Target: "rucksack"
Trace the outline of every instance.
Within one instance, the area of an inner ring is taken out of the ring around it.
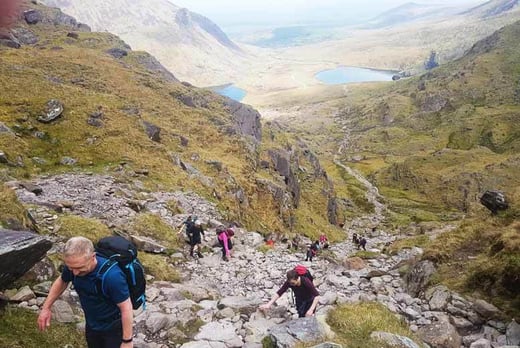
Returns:
[[[104,285],[105,278],[111,268],[117,265],[122,270],[126,277],[127,282],[133,309],[138,309],[142,304],[145,309],[146,301],[145,293],[146,285],[146,281],[143,266],[137,258],[137,249],[135,245],[121,236],[111,236],[100,239],[96,247],[97,254],[108,259],[101,266],[96,275],[96,287],[97,291],[105,296]]]
[[[299,276],[303,276],[307,278],[312,282],[313,282],[313,277],[310,272],[305,266],[301,265],[297,265],[294,269]]]

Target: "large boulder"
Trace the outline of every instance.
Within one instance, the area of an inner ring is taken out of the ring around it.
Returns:
[[[495,215],[499,210],[506,210],[509,206],[505,196],[502,192],[494,190],[488,190],[480,197],[480,201],[482,205],[483,205],[488,209]]]
[[[411,271],[407,273],[405,277],[406,289],[409,294],[416,296],[426,287],[431,277],[435,271],[435,267],[432,261],[426,260],[417,263],[411,270]]]
[[[52,246],[51,242],[43,237],[30,232],[21,232],[3,229],[0,229],[0,289],[7,287],[14,281],[25,274],[29,270],[39,261],[44,257],[46,253]]]
[[[307,344],[313,342],[323,341],[327,339],[328,328],[324,327],[325,323],[318,320],[314,317],[308,317],[306,318],[298,318],[273,327],[268,331],[270,338],[276,347],[283,348],[287,348],[296,346],[296,344]]]
[[[426,326],[422,327],[418,332],[419,337],[432,348],[460,348],[462,344],[462,340],[454,326],[450,324],[448,316],[440,316],[438,321]]]

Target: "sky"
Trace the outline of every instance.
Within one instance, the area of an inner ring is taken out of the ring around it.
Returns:
[[[178,6],[185,7],[194,12],[204,15],[221,26],[249,23],[250,24],[277,23],[281,25],[299,23],[297,22],[308,23],[314,21],[322,21],[326,19],[332,21],[369,19],[387,10],[412,1],[413,0],[244,0],[240,1],[232,0],[168,0]],[[432,1],[417,0],[413,2],[428,4],[436,3],[449,6],[465,4],[474,5],[486,2],[486,0],[436,0]]]

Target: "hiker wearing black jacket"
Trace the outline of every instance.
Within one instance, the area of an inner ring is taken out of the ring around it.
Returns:
[[[287,279],[279,290],[273,296],[269,302],[259,307],[260,310],[267,310],[290,288],[294,293],[297,311],[299,317],[309,317],[314,315],[319,299],[319,293],[310,279],[304,276],[300,276],[294,269],[287,272]]]

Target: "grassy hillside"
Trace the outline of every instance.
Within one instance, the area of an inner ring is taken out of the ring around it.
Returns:
[[[0,133],[0,150],[6,154],[9,163],[0,164],[0,177],[4,181],[65,172],[110,173],[120,180],[135,181],[136,173],[145,170],[148,174],[138,176],[147,190],[193,190],[216,204],[227,220],[242,222],[247,228],[265,233],[299,233],[315,236],[323,230],[338,239],[341,234],[327,218],[327,198],[338,196],[339,200],[350,200],[348,193],[336,193],[335,187],[341,187],[341,181],[334,186],[321,174],[317,176],[305,174],[315,172],[308,153],[300,151],[301,141],[267,125],[265,132],[273,132],[256,145],[249,137],[237,135],[235,117],[231,114],[224,98],[210,92],[171,80],[152,70],[143,61],[149,58],[144,52],[132,51],[117,37],[107,33],[77,32],[69,36],[71,28],[52,24],[52,18],[58,10],[26,2],[25,6],[42,12],[44,21],[29,26],[22,18],[16,25],[18,29],[32,32],[38,39],[37,44],[23,45],[19,50],[0,46],[0,122],[13,131]],[[301,203],[283,207],[271,187],[277,185],[286,193],[287,183],[273,167],[269,151],[290,151],[294,166],[294,172],[301,184]],[[47,101],[57,98],[64,106],[64,113],[52,123],[41,123],[36,119],[44,113]],[[152,141],[145,132],[146,123],[161,128],[160,141]],[[177,158],[197,169],[198,175],[190,174],[177,164]],[[128,55],[117,59],[107,52],[114,48],[127,50]],[[92,114],[103,113],[98,126],[88,124]],[[241,189],[247,197],[247,204],[239,203],[236,194]],[[265,168],[258,165],[262,159],[272,164]],[[78,161],[72,165],[63,160],[68,157]],[[215,167],[215,160],[222,165],[222,169]],[[359,208],[354,204],[350,209],[354,211]]]
[[[497,303],[518,309],[520,280],[517,276],[520,272],[518,237],[520,232],[517,222],[520,214],[520,91],[520,21],[479,42],[462,58],[435,69],[419,77],[403,80],[380,87],[365,86],[354,88],[349,96],[334,102],[341,110],[335,120],[343,127],[350,129],[348,144],[342,156],[346,163],[356,156],[364,159],[350,164],[370,177],[386,198],[391,212],[391,221],[396,226],[427,221],[455,221],[466,218],[456,231],[443,236],[432,244],[426,243],[427,255],[442,267],[436,281],[449,283],[460,291],[471,292],[475,291],[488,296]],[[498,189],[505,193],[512,207],[495,218],[479,203],[478,198],[486,189]]]

